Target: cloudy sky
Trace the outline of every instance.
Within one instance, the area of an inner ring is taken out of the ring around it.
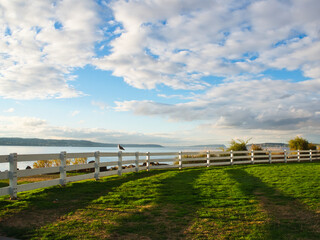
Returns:
[[[183,145],[227,143],[234,138],[248,139],[252,138],[251,142],[285,142],[299,134],[312,142],[320,143],[320,0],[121,0],[115,1],[95,0],[0,0],[0,137],[28,137],[74,139],[84,139],[103,142],[140,143],[159,143],[165,145]]]

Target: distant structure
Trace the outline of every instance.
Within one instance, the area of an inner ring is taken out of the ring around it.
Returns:
[[[118,145],[118,149],[121,150],[125,150],[124,147],[122,147],[119,143]]]

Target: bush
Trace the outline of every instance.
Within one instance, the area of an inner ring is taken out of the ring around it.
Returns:
[[[226,150],[229,151],[247,151],[247,146],[246,146],[250,140],[250,139],[246,141],[240,139],[234,140],[235,139],[231,140],[230,145],[230,147]]]
[[[53,160],[39,160],[33,163],[33,168],[38,168],[51,167],[55,167],[60,166],[60,159],[55,159]],[[66,165],[85,164],[87,163],[87,158],[76,158],[72,159],[66,159]]]
[[[297,136],[295,138],[290,140],[289,142],[289,146],[290,150],[303,150],[316,149],[316,147],[315,145],[310,143],[305,139],[301,137]]]

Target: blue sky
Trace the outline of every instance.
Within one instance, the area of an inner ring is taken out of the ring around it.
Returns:
[[[167,145],[226,144],[235,138],[246,139],[252,138],[251,142],[286,142],[297,135],[302,136],[313,142],[320,143],[320,2],[316,0],[229,0],[225,1],[167,0],[129,1],[58,0],[36,1],[3,0],[0,4],[0,137],[28,137],[70,139],[83,139],[103,142],[126,143],[156,143]]]

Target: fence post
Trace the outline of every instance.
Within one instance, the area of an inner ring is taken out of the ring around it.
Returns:
[[[122,174],[122,151],[118,151],[118,175],[121,176]]]
[[[206,155],[207,161],[207,167],[210,167],[210,151],[207,151],[207,157]]]
[[[270,150],[269,151],[269,162],[271,165],[272,161],[272,154]]]
[[[233,151],[231,149],[230,154],[230,165],[233,165]]]
[[[135,152],[135,171],[138,172],[139,170],[139,152]]]
[[[300,161],[300,150],[297,150],[297,159],[299,163]]]
[[[311,148],[309,152],[310,158],[310,162],[312,162],[312,152]]]
[[[12,200],[16,200],[17,198],[17,153],[11,153],[9,156],[9,177],[10,195],[10,199]]]
[[[100,169],[100,165],[99,167],[100,163],[100,153],[101,152],[97,151],[94,153],[95,159],[95,172],[94,176],[95,174],[95,179],[97,180],[101,179],[99,177]]]
[[[254,150],[251,150],[251,164],[254,164]]]
[[[287,163],[287,151],[288,150],[284,149],[284,163]]]
[[[179,161],[179,169],[182,169],[182,151],[179,151],[179,157],[178,155]]]
[[[146,163],[147,171],[150,171],[150,152],[147,152],[146,155]]]
[[[65,186],[66,184],[66,152],[64,151],[63,150],[60,154],[60,169],[59,167],[60,173],[60,185]]]

